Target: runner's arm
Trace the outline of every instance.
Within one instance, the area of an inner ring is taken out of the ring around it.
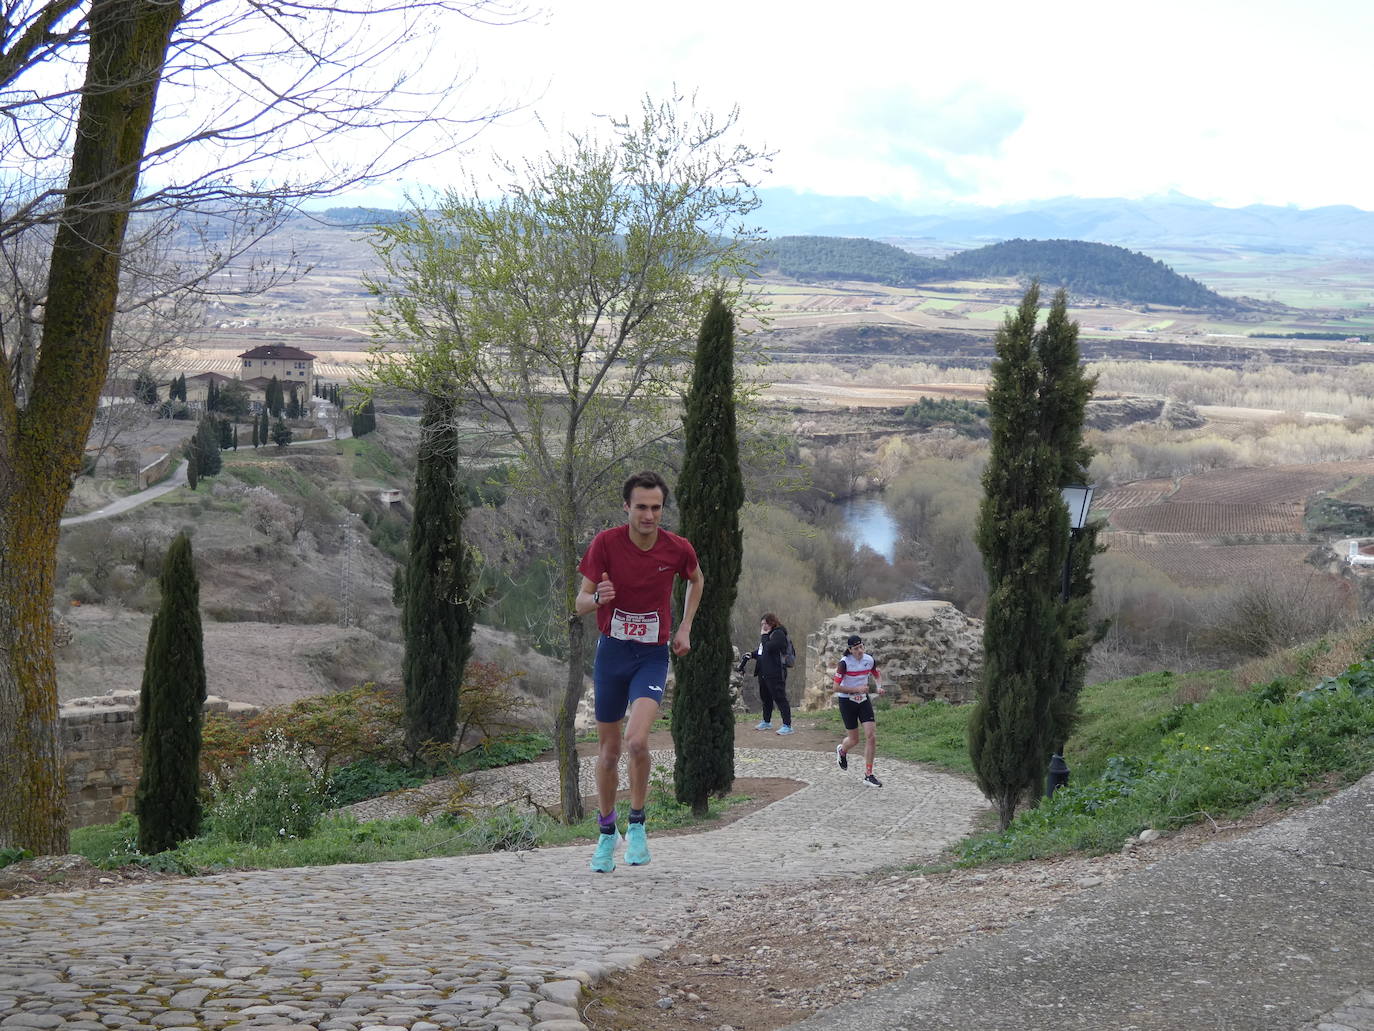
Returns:
[[[603,573],[603,581],[599,584],[595,583],[586,576],[582,575],[580,588],[575,601],[575,612],[579,616],[595,610],[601,605],[606,603],[614,598],[614,590],[607,576]],[[599,602],[597,596],[598,590],[600,594]]]
[[[673,651],[680,656],[691,649],[690,638],[691,628],[704,589],[704,576],[699,563],[688,578],[688,585],[685,592],[682,618],[673,637]]]

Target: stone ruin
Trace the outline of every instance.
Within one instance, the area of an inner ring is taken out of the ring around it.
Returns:
[[[941,700],[956,704],[972,701],[981,671],[983,621],[966,615],[946,601],[912,601],[879,605],[832,617],[808,637],[804,666],[793,673],[803,710],[816,710],[833,706],[834,671],[845,650],[847,636],[858,633],[864,640],[866,650],[875,657],[888,697],[901,702]],[[789,695],[795,697],[794,685],[789,682]]]
[[[69,825],[74,828],[112,822],[132,807],[141,767],[141,747],[136,733],[139,692],[121,691],[102,696],[69,700],[61,703],[59,711],[59,731],[63,773],[66,785]],[[204,712],[253,713],[256,707],[211,696],[206,700]]]

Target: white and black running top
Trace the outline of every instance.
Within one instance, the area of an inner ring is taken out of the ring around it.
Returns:
[[[840,659],[834,679],[839,690],[835,692],[835,698],[846,698],[860,703],[868,698],[866,690],[870,674],[880,682],[880,675],[873,656],[866,653],[857,658],[851,655]]]

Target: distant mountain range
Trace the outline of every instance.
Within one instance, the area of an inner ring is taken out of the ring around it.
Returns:
[[[911,245],[923,242],[949,249],[965,249],[1010,239],[1071,239],[1112,244],[1135,249],[1166,248],[1235,249],[1260,252],[1328,254],[1333,256],[1374,255],[1374,213],[1347,205],[1309,209],[1255,205],[1237,209],[1223,208],[1176,193],[1141,200],[1064,198],[1017,206],[952,210],[936,214],[917,214],[867,198],[803,194],[783,187],[759,190],[762,205],[753,218],[773,236],[809,235],[867,237]]]

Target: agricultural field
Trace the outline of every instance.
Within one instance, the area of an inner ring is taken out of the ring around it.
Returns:
[[[1285,571],[1300,571],[1311,567],[1305,565],[1313,549],[1313,544],[1222,544],[1185,537],[1151,539],[1134,533],[1107,533],[1101,537],[1110,554],[1125,553],[1159,570],[1181,587],[1199,588],[1240,585],[1259,581],[1267,577],[1281,577]]]
[[[1182,586],[1224,585],[1249,581],[1284,568],[1302,565],[1321,542],[1308,536],[1302,521],[1308,500],[1326,493],[1356,502],[1360,499],[1342,494],[1343,488],[1358,487],[1358,493],[1371,492],[1368,479],[1374,472],[1374,460],[1251,469],[1224,470],[1182,477],[1176,486],[1167,480],[1141,481],[1110,489],[1094,500],[1094,512],[1108,517],[1108,531],[1101,539],[1111,550],[1148,562]]]
[[[1123,508],[1113,512],[1110,523],[1115,529],[1140,533],[1159,533],[1197,537],[1231,536],[1245,534],[1289,534],[1302,533],[1302,503],[1253,504],[1186,503],[1170,500],[1163,503],[1141,507]]]

